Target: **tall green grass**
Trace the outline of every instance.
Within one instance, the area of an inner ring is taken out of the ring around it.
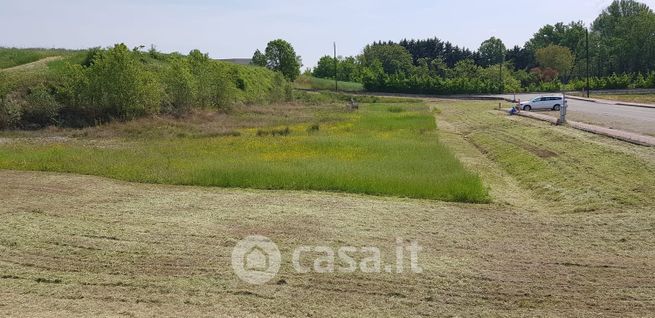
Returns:
[[[335,90],[335,82],[334,80],[319,78],[308,76],[303,75],[298,78],[295,82],[295,87],[301,89],[324,90]],[[364,90],[364,86],[360,83],[350,82],[345,82],[339,81],[337,85],[336,85],[340,91],[347,92],[360,92]]]
[[[467,202],[487,202],[489,197],[478,176],[465,170],[459,161],[438,140],[434,119],[425,106],[414,104],[394,104],[394,107],[404,107],[404,112],[389,112],[389,104],[366,104],[358,113],[342,113],[343,121],[318,127],[313,123],[291,126],[288,136],[257,135],[257,129],[244,129],[239,136],[231,136],[195,139],[185,138],[154,139],[150,138],[122,143],[118,141],[111,147],[93,147],[82,142],[39,144],[11,143],[0,145],[0,169],[11,169],[68,172],[104,176],[130,181],[152,183],[269,189],[312,190],[331,191]]]

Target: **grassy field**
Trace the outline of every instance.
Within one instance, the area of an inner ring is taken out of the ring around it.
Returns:
[[[314,192],[247,190],[143,184],[69,174],[0,170],[2,204],[0,208],[0,315],[40,316],[73,315],[307,317],[489,316],[493,317],[560,316],[650,316],[655,310],[655,252],[655,198],[655,150],[522,118],[510,117],[493,110],[495,103],[430,101],[437,119],[438,138],[469,170],[479,173],[493,200],[487,204],[472,204]],[[193,140],[205,142],[211,151],[221,137],[207,137],[204,132],[241,129],[244,137],[254,141],[258,127],[284,122],[287,114],[292,136],[261,139],[271,144],[282,138],[302,139],[304,122],[319,122],[319,139],[338,135],[351,141],[362,127],[373,128],[367,138],[394,140],[394,135],[430,142],[397,127],[428,127],[418,114],[425,114],[423,105],[401,105],[404,111],[397,112],[398,105],[367,105],[361,114],[340,114],[336,106],[309,113],[306,107],[287,105],[282,108],[235,109],[233,116],[197,114],[180,122],[166,117],[77,131],[59,130],[6,134],[0,141],[5,155],[18,141],[23,149],[51,146],[60,149],[114,149],[146,147],[143,140]],[[395,237],[418,240],[424,250],[418,255],[423,274],[361,273],[299,274],[290,265],[290,252],[299,245],[344,246],[379,246],[385,263],[394,261]],[[233,273],[229,257],[236,242],[252,234],[268,235],[279,247],[283,255],[282,269],[275,279],[261,287],[244,284]],[[149,136],[141,136],[139,127],[148,127]],[[414,150],[401,149],[410,161]],[[259,122],[243,129],[243,122]],[[25,161],[41,158],[24,155]],[[252,158],[263,154],[254,149]]]
[[[334,80],[318,78],[309,76],[305,76],[303,75],[298,78],[294,84],[296,88],[302,89],[325,90],[335,90],[335,82]],[[345,82],[339,81],[337,86],[340,91],[349,92],[360,92],[364,90],[363,85],[359,83],[349,82]]]
[[[239,118],[223,120],[232,122],[233,126],[222,125],[222,130],[197,128],[202,134],[195,134],[193,129],[182,128],[173,133],[163,132],[163,136],[157,136],[157,129],[146,125],[122,124],[112,125],[120,133],[131,129],[129,142],[104,140],[99,146],[87,141],[73,138],[69,141],[39,142],[10,141],[0,145],[0,168],[9,169],[69,172],[109,177],[129,181],[152,183],[271,189],[320,190],[469,202],[488,202],[487,193],[477,175],[466,171],[452,154],[439,142],[433,115],[424,103],[364,104],[358,112],[346,112],[344,106],[295,108],[293,113],[257,115],[258,110],[238,113]],[[283,121],[275,121],[276,117],[302,118],[282,125]],[[92,136],[108,128],[90,129]],[[248,123],[249,127],[239,127],[238,121]]]

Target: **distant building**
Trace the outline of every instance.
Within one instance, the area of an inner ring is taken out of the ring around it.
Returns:
[[[243,65],[247,65],[251,64],[252,59],[248,58],[233,58],[231,59],[217,59],[220,61],[236,64]]]

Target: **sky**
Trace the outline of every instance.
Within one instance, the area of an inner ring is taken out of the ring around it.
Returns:
[[[320,57],[332,53],[333,42],[337,43],[339,56],[358,55],[366,44],[381,40],[419,39],[436,37],[473,50],[477,49],[481,42],[493,36],[500,38],[507,46],[522,45],[543,25],[560,22],[583,21],[589,25],[612,0],[553,0],[545,1],[515,0],[474,1],[468,0],[407,0],[403,1],[347,0],[320,1],[304,0],[245,1],[229,0],[216,1],[202,0],[0,0],[0,47],[37,47],[78,49],[124,43],[131,47],[155,45],[159,51],[185,53],[197,48],[215,58],[250,58],[257,48],[263,51],[268,41],[279,38],[289,41],[303,60],[304,67],[313,67]],[[655,0],[641,0],[652,8],[655,8]]]

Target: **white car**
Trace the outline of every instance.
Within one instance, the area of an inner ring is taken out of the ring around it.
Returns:
[[[529,101],[521,102],[520,107],[522,110],[529,111],[533,109],[544,109],[558,111],[560,110],[563,104],[569,105],[564,101],[562,96],[539,96]]]

